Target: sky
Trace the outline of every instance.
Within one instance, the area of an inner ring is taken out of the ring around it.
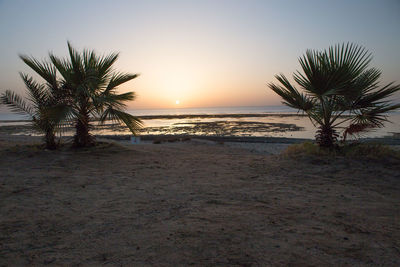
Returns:
[[[29,55],[39,59],[46,59],[50,51],[61,57],[67,56],[67,39],[80,51],[84,48],[93,49],[101,55],[119,51],[120,57],[114,68],[120,72],[139,73],[139,77],[121,86],[120,92],[135,91],[138,99],[128,104],[131,109],[178,108],[232,106],[252,106],[279,105],[281,100],[266,85],[274,80],[274,75],[281,73],[289,76],[299,68],[298,58],[308,49],[324,49],[337,43],[352,42],[366,47],[375,57],[370,65],[383,71],[382,83],[394,82],[400,83],[400,0],[303,0],[270,0],[180,0],[105,1],[99,0],[74,1],[48,0],[26,1],[14,0],[0,0],[0,93],[7,89],[23,94],[25,89],[18,72],[33,73],[19,58],[19,54]]]

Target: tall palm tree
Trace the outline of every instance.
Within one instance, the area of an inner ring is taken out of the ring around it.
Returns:
[[[33,58],[24,56],[20,56],[21,59],[47,82],[43,84],[38,83],[31,77],[22,73],[19,73],[26,87],[28,95],[27,99],[25,100],[17,94],[9,90],[1,95],[1,102],[11,108],[11,110],[17,113],[27,115],[31,118],[33,127],[44,134],[45,143],[47,149],[55,149],[57,145],[55,138],[55,132],[61,128],[65,110],[62,103],[63,99],[62,90],[60,89],[56,74],[56,69],[51,64],[44,62],[40,62]]]
[[[275,76],[280,84],[269,83],[269,87],[283,98],[283,104],[302,111],[306,113],[314,125],[318,127],[316,138],[317,143],[321,146],[331,148],[335,146],[337,139],[339,126],[348,123],[344,128],[345,134],[377,127],[383,127],[383,122],[388,121],[387,112],[400,108],[400,104],[392,104],[387,98],[400,90],[400,86],[392,83],[380,87],[378,81],[382,72],[375,68],[368,68],[373,56],[363,47],[348,43],[331,47],[327,50],[322,51],[308,50],[304,56],[299,59],[303,72],[298,71],[293,74],[293,79],[299,86],[301,91],[294,87],[283,74]],[[340,116],[346,114],[345,118]]]
[[[62,86],[68,93],[66,100],[67,106],[69,110],[68,115],[72,120],[76,129],[76,133],[74,137],[74,145],[78,147],[89,146],[95,144],[95,139],[90,133],[92,119],[98,119],[102,124],[107,120],[114,120],[126,124],[133,134],[142,126],[141,121],[137,118],[125,112],[126,102],[134,100],[135,96],[134,92],[130,92],[119,94],[117,92],[117,87],[122,84],[136,78],[139,74],[127,74],[114,71],[112,67],[118,57],[118,53],[112,53],[106,56],[99,56],[93,51],[85,50],[81,53],[74,49],[68,41],[69,59],[61,59],[50,53],[50,59],[62,77]]]

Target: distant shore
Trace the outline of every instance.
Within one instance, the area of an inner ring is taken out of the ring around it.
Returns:
[[[306,117],[307,115],[299,113],[250,113],[244,114],[238,113],[240,114],[192,114],[170,115],[154,115],[138,116],[138,118],[143,119],[149,120],[154,119],[180,119],[207,118],[242,118],[265,117]]]
[[[307,114],[297,113],[238,113],[226,114],[223,113],[219,114],[190,114],[168,115],[140,115],[136,117],[142,120],[163,119],[179,119],[208,118],[246,118],[269,117],[307,117]],[[31,121],[22,119],[20,120],[0,120],[0,123],[25,122]],[[346,115],[342,115],[341,117],[346,117]],[[97,121],[96,119],[91,121]]]

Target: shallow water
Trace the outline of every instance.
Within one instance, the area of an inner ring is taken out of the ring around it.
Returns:
[[[145,127],[140,132],[140,134],[150,134],[154,135],[163,134],[179,134],[202,135],[227,136],[283,137],[292,138],[314,138],[316,129],[307,117],[298,115],[296,111],[285,106],[265,106],[263,107],[230,107],[208,108],[166,109],[136,110],[128,110],[128,112],[136,116],[144,116],[143,123]],[[0,113],[0,131],[15,134],[29,134],[36,135],[28,126],[30,122],[24,121],[28,117],[9,113]],[[392,136],[397,133],[397,137],[400,132],[400,113],[390,113],[389,118],[393,123],[385,123],[385,127],[364,133],[361,137],[380,138],[378,137]],[[132,133],[124,126],[116,124],[108,121],[104,126],[96,126],[93,130],[93,134],[100,135],[128,135]],[[61,134],[65,136],[72,136],[74,132],[72,127]]]
[[[265,117],[233,117],[227,114],[226,116],[215,118],[180,118],[168,119],[164,118],[148,119],[143,120],[144,127],[139,134],[164,135],[162,134],[179,135],[197,135],[220,136],[243,136],[266,137],[305,138],[313,139],[315,135],[316,129],[307,117],[302,116],[284,115],[265,115]],[[384,128],[378,129],[364,133],[360,137],[378,138],[392,136],[396,133],[400,133],[400,114],[391,114],[390,119],[394,123],[386,123]],[[92,133],[96,135],[128,135],[132,133],[125,126],[110,122],[108,122],[104,125],[100,126],[95,126]],[[30,122],[13,121],[15,122],[2,122],[1,129],[9,128],[12,134],[28,134],[37,135],[30,130],[27,126]],[[72,136],[75,131],[71,128],[62,133],[63,136]]]

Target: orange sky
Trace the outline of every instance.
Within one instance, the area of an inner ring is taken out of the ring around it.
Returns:
[[[371,65],[383,71],[383,82],[400,81],[400,36],[399,32],[400,18],[400,3],[396,1],[379,1],[347,0],[329,1],[309,0],[305,1],[289,0],[282,1],[246,0],[213,0],[191,1],[184,0],[108,1],[87,0],[83,1],[22,1],[0,0],[0,35],[4,37],[0,43],[1,58],[0,63],[0,93],[8,88],[23,95],[25,89],[18,72],[34,73],[17,57],[21,53],[44,59],[50,50],[60,57],[67,55],[67,39],[79,50],[85,48],[94,49],[99,53],[121,52],[120,57],[115,66],[118,71],[142,74],[138,78],[121,87],[121,92],[132,90],[138,94],[137,100],[129,104],[129,108],[155,108],[280,105],[280,99],[267,87],[267,83],[274,81],[274,74],[283,73],[290,77],[299,66],[297,59],[308,49],[324,49],[337,43],[353,42],[364,46],[375,55]],[[181,103],[176,105],[176,99]]]

